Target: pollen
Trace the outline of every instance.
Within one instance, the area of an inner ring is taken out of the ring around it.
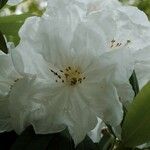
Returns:
[[[56,82],[58,83],[60,80],[60,82],[70,86],[74,86],[78,84],[81,84],[83,80],[87,79],[86,78],[83,74],[79,68],[69,66],[65,68],[60,70],[56,71],[52,69],[50,69],[50,70],[56,78],[55,81]]]

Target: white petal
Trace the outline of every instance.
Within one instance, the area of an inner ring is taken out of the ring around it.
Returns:
[[[137,63],[135,66],[135,70],[137,77],[140,89],[150,81],[150,64],[149,66],[150,62],[147,63]]]
[[[41,108],[41,105],[35,102],[35,98],[36,94],[38,94],[40,99],[42,97],[42,93],[45,93],[42,91],[45,91],[45,87],[43,87],[43,84],[35,79],[35,77],[29,77],[31,78],[24,77],[26,78],[21,79],[14,84],[10,94],[9,100],[10,102],[9,108],[11,116],[11,122],[13,127],[16,131],[17,133],[21,133],[25,128],[27,126],[30,124],[30,119],[31,119],[30,115],[36,111]],[[40,113],[39,116],[40,118]],[[38,98],[37,96],[36,98]],[[37,115],[36,117],[38,117]]]
[[[149,45],[150,35],[149,37],[150,29],[150,24],[146,15],[141,11],[136,8],[137,7],[127,6],[128,7],[122,6],[124,7],[119,7],[116,11],[115,9],[116,16],[116,20],[119,28],[118,29],[119,38],[122,39],[130,40],[131,41],[129,45],[132,49],[134,51],[138,49],[142,48],[148,45]]]
[[[125,6],[118,8],[118,10],[129,18],[131,22],[133,22],[135,24],[143,26],[148,27],[150,26],[150,24],[147,17],[145,13],[141,11],[136,7],[130,6]]]
[[[66,117],[66,118],[65,122],[68,127],[70,133],[74,141],[75,145],[79,144],[85,137],[88,132],[94,128],[97,123],[97,119],[94,113],[90,108],[89,106],[84,103],[84,101],[80,95],[79,96],[79,91],[77,89],[73,89],[75,90],[70,94],[70,105],[68,109],[68,113],[67,111],[65,115]]]
[[[134,92],[130,83],[123,83],[125,84],[116,85],[117,92],[119,97],[119,99],[122,103],[124,106],[129,106],[127,105],[131,103],[133,99],[135,94],[134,93]]]
[[[22,41],[22,39],[26,40],[30,40],[34,41],[36,37],[39,38],[37,37],[38,31],[37,33],[39,26],[40,18],[38,17],[34,17],[36,16],[27,18],[22,26],[19,31],[19,35],[21,39]]]
[[[101,54],[100,61],[100,65],[101,63],[104,68],[104,65],[107,69],[107,67],[111,67],[112,69],[112,71],[107,75],[110,76],[106,78],[112,79],[111,80],[112,82],[120,84],[127,82],[128,82],[129,79],[132,74],[132,73],[134,69],[133,59],[131,54],[129,50],[127,49],[122,49],[124,48],[120,49],[119,49],[106,53],[102,55]]]
[[[106,127],[106,126],[103,121],[99,118],[98,117],[98,122],[95,128],[88,133],[88,136],[91,138],[94,143],[99,143],[99,142],[102,137],[102,133],[101,132],[104,127]]]
[[[45,78],[44,79],[49,77],[49,73],[50,73],[49,69],[50,69],[47,63],[40,54],[34,52],[34,47],[27,42],[20,42],[20,44],[16,47],[15,51],[16,50],[21,57],[21,58],[23,62],[24,68],[23,72],[26,73],[30,74],[34,74],[41,78]],[[17,69],[18,67],[17,71],[20,70],[18,64],[19,66],[18,61],[14,61],[17,60],[15,56],[13,54],[14,64]]]
[[[52,133],[59,132],[65,129],[66,127],[64,119],[64,113],[66,110],[68,105],[67,102],[68,99],[67,98],[66,89],[55,85],[51,85],[51,88],[48,88],[46,91],[45,96],[43,96],[43,99],[37,101],[37,103],[41,104],[42,108],[42,109],[38,111],[40,111],[43,109],[44,114],[40,117],[35,117],[33,113],[32,118],[33,118],[31,122],[34,127],[36,133],[44,134],[47,133]],[[37,115],[39,114],[37,110]]]
[[[119,101],[116,89],[115,88],[111,83],[103,82],[99,83],[89,84],[84,83],[82,88],[81,86],[80,92],[83,97],[84,102],[91,108],[94,110],[98,117],[99,117],[107,123],[109,123],[114,126],[119,125],[120,121],[121,122],[123,114],[122,107],[121,103]]]
[[[71,48],[72,48],[76,51],[89,51],[87,52],[93,51],[91,52],[95,51],[99,51],[99,55],[104,52],[106,51],[106,46],[105,35],[102,29],[93,22],[89,21],[90,22],[87,22],[79,24],[79,25],[76,29],[74,35],[74,37],[71,44]],[[97,30],[98,29],[100,30]]]
[[[3,95],[7,95],[9,93],[10,87],[19,76],[20,76],[16,71],[13,65],[13,64],[10,54],[0,54],[0,68],[1,72],[0,77],[0,94]]]
[[[52,64],[57,66],[63,64],[64,61],[66,61],[66,57],[63,52],[68,50],[70,46],[70,42],[72,39],[74,28],[74,19],[70,17],[70,18],[64,20],[64,19],[60,17],[52,18],[49,16],[44,16],[41,18],[31,18],[27,20],[21,29],[20,32],[21,39],[25,41],[26,42],[20,42],[18,49],[24,49],[28,48],[28,50],[20,50],[25,52],[21,52],[23,53],[28,53],[25,55],[29,55],[28,52],[33,53],[33,52],[42,54],[43,58],[47,61],[48,64]],[[36,26],[35,29],[31,31],[31,33],[28,30],[28,29],[31,24],[35,25]],[[31,55],[32,56],[28,56],[30,60],[31,58],[31,61],[33,56]],[[34,64],[36,63],[37,64],[36,60],[33,61],[35,61]],[[49,26],[49,28],[46,27]],[[64,37],[65,35],[65,39]]]
[[[117,0],[109,0],[105,1],[101,0],[76,0],[79,2],[81,2],[79,3],[86,5],[83,7],[86,7],[87,13],[95,12],[96,11],[100,11],[104,9],[108,9],[106,10],[110,9],[108,8],[112,9],[117,7],[121,5],[120,4]]]
[[[19,52],[15,49],[11,49],[10,52],[11,57],[12,61],[12,63],[17,73],[21,75],[19,76],[24,75],[24,67],[23,60]]]
[[[139,83],[140,88],[142,88],[149,80],[150,82],[150,48],[149,46],[143,49],[141,49],[135,53],[134,52],[135,65],[135,69],[136,73]]]

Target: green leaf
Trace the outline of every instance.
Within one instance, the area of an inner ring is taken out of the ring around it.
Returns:
[[[19,40],[18,32],[20,28],[24,22],[27,17],[32,16],[29,14],[23,14],[21,15],[14,15],[2,17],[0,17],[0,29],[6,37],[8,41],[14,42],[16,46],[18,44],[20,39]]]
[[[128,146],[129,147],[134,147],[144,143],[150,142],[150,100],[150,81],[141,91],[134,100],[132,105],[130,106],[124,121],[122,131],[122,138],[124,145]]]
[[[7,54],[8,53],[8,49],[4,38],[2,33],[1,32],[0,30],[0,50]]]
[[[0,0],[0,9],[6,4],[8,0]]]

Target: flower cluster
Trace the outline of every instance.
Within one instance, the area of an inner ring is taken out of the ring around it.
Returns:
[[[145,14],[136,8],[129,6],[122,6],[117,0],[110,0],[106,1],[102,0],[49,0],[46,12],[40,17],[31,17],[27,19],[19,31],[20,42],[14,49],[10,48],[8,54],[0,53],[0,132],[14,130],[20,134],[27,126],[32,125],[36,133],[42,134],[59,132],[63,130],[67,127],[76,145],[81,142],[84,138],[96,125],[99,119],[115,128],[120,124],[123,118],[123,106],[127,107],[134,97],[134,93],[130,84],[129,79],[135,70],[141,87],[150,80],[150,47],[149,43],[150,37],[150,24]]]

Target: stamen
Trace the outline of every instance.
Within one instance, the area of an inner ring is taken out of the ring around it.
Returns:
[[[83,80],[87,79],[85,78],[87,77],[83,77]]]
[[[111,42],[112,43],[114,43],[115,42],[114,38]]]
[[[61,77],[62,76],[58,75],[58,78],[61,79]]]
[[[118,42],[117,41],[113,39],[114,40],[111,40],[110,48],[116,48],[121,46],[125,46],[124,47],[128,45],[128,44],[132,41],[128,40],[124,43]]]
[[[83,76],[79,69],[77,69],[73,67],[69,67],[71,66],[67,67],[63,70],[53,71],[55,70],[50,69],[50,71],[54,74],[56,78],[55,82],[57,82],[61,81],[61,82],[66,84],[69,85],[73,86],[77,84],[78,83],[82,83],[83,80],[85,80],[85,76]]]
[[[54,71],[50,69],[51,72],[54,73]]]

